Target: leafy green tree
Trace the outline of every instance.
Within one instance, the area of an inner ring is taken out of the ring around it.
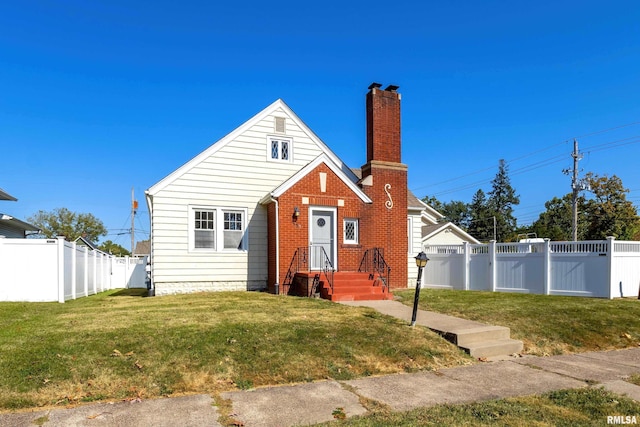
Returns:
[[[609,236],[613,236],[621,240],[630,240],[634,238],[640,229],[640,219],[634,205],[625,198],[629,190],[623,186],[622,180],[615,175],[611,176],[599,176],[589,172],[585,178],[594,197],[586,202],[585,211],[588,218],[587,239],[601,240]]]
[[[487,241],[493,239],[493,215],[490,210],[487,201],[486,195],[482,189],[478,189],[469,205],[469,213],[468,232],[474,237],[479,240],[483,240]]]
[[[590,187],[592,197],[578,196],[578,240],[602,240],[609,236],[613,236],[621,240],[635,240],[639,238],[640,228],[640,220],[636,209],[632,203],[625,198],[628,191],[623,185],[622,181],[616,176],[609,177],[588,173],[585,178]],[[549,238],[553,240],[572,240],[573,211],[572,204],[572,192],[560,198],[556,197],[545,203],[546,211],[542,213],[532,226],[532,231],[536,232],[539,237]]]
[[[97,247],[102,251],[117,256],[130,256],[132,253],[120,245],[115,243],[110,240],[107,240]]]
[[[488,199],[487,204],[491,213],[496,219],[496,241],[505,241],[513,235],[517,227],[517,223],[516,219],[513,215],[513,206],[519,204],[520,200],[514,189],[511,185],[508,173],[508,166],[502,158],[499,163],[499,168],[495,177],[492,181],[492,189],[488,194]]]
[[[72,241],[81,236],[92,242],[96,242],[100,237],[106,235],[107,231],[102,222],[92,214],[84,213],[76,213],[71,211],[66,208],[57,208],[49,212],[41,210],[32,216],[28,218],[29,222],[41,229],[45,237],[50,238],[57,236],[65,236],[66,240]]]
[[[568,241],[572,240],[573,209],[572,204],[572,194],[570,193],[561,198],[555,197],[551,200],[545,203],[546,211],[541,213],[538,219],[532,224],[531,231],[535,232],[538,237],[551,239],[557,241]],[[578,220],[578,240],[586,240],[587,218],[585,214],[586,199],[581,195],[578,199],[578,209],[579,213]]]

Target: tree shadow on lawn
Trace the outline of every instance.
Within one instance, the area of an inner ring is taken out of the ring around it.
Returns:
[[[137,297],[147,297],[148,295],[148,290],[145,288],[132,288],[128,289],[123,289],[116,292],[108,296],[111,297],[118,297],[122,296]]]

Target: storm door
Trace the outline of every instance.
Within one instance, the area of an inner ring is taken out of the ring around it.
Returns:
[[[309,238],[310,256],[310,266],[311,270],[321,270],[325,265],[327,258],[333,268],[336,269],[335,254],[336,242],[335,211],[321,208],[311,208],[310,240]]]

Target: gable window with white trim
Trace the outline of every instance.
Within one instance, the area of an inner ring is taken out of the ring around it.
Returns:
[[[220,252],[247,251],[247,236],[246,229],[247,209],[241,208],[207,207],[190,207],[189,238],[189,249],[192,251]]]
[[[268,153],[267,158],[269,161],[280,162],[291,162],[292,158],[292,141],[290,138],[276,137],[268,137],[267,142]]]
[[[359,224],[358,219],[346,218],[344,221],[344,225],[343,244],[358,244]]]

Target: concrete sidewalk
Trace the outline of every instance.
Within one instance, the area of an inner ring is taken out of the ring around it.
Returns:
[[[331,380],[290,386],[267,387],[252,390],[223,393],[221,397],[230,400],[234,419],[246,427],[267,426],[281,427],[306,425],[334,420],[333,411],[343,412],[348,417],[365,414],[367,410],[361,403],[361,398],[366,398],[400,411],[446,403],[454,404],[541,393],[568,388],[600,386],[640,401],[640,388],[622,380],[634,373],[640,373],[640,347],[622,350],[547,357],[514,357],[504,360],[427,372],[372,377],[340,382]],[[90,404],[68,409],[41,410],[0,415],[0,426],[14,427],[40,425],[49,427],[70,426],[219,426],[217,411],[210,396],[197,395],[184,397],[158,399],[132,403],[126,402]],[[398,316],[405,316],[407,311],[399,308]],[[418,319],[425,320],[425,312],[420,312]],[[386,306],[389,311],[394,304]]]

